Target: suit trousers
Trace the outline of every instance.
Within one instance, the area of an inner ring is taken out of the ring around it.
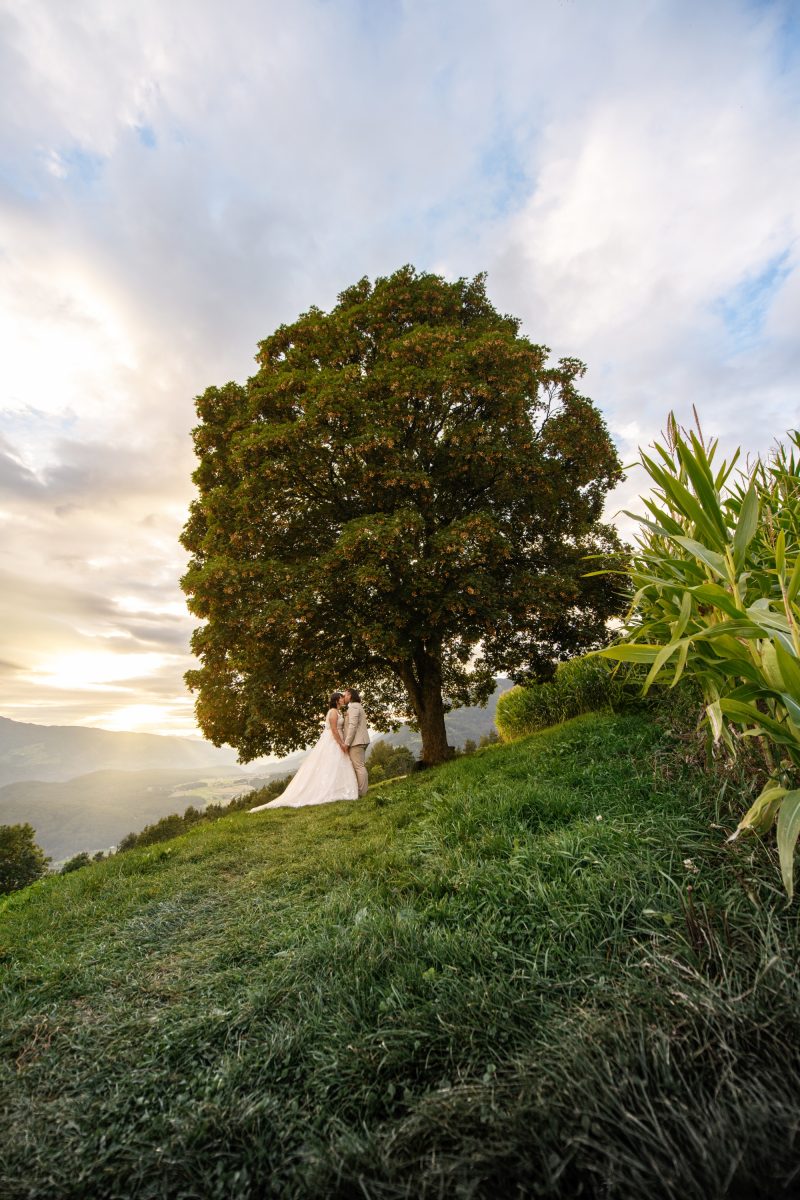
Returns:
[[[350,746],[350,758],[357,777],[359,796],[364,795],[368,788],[368,774],[365,765],[365,753],[367,749],[367,744],[354,744]]]

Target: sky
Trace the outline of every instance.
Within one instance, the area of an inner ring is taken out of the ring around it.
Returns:
[[[695,404],[707,435],[761,454],[798,422],[800,268],[800,4],[785,0],[281,0],[0,0],[0,715],[18,720],[185,734],[197,732],[184,682],[192,626],[178,583],[187,559],[177,540],[192,497],[194,397],[208,386],[252,375],[257,342],[313,304],[329,309],[340,291],[363,276],[386,275],[406,263],[453,278],[485,271],[495,307],[518,316],[528,337],[588,363],[584,389],[601,409],[625,464],[658,435],[671,409],[686,424]],[[635,506],[647,480],[635,467],[612,499],[609,514]]]

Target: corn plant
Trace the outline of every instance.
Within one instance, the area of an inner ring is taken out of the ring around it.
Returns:
[[[765,833],[776,819],[780,867],[788,896],[793,897],[793,856],[800,829],[800,557],[800,433],[795,432],[767,458],[734,475],[739,451],[728,461],[716,462],[717,441],[706,442],[700,430],[681,430],[671,413],[664,445],[655,443],[653,456],[640,451],[641,460],[655,487],[644,501],[647,517],[633,515],[641,527],[629,572],[635,592],[620,641],[599,653],[616,661],[649,665],[644,692],[659,678],[674,687],[683,677],[694,676],[703,691],[706,721],[715,742],[722,742],[733,755],[741,738],[759,737],[770,774],[768,782],[740,822],[731,840],[747,829]]]

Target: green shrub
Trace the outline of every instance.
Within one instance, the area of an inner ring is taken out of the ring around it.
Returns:
[[[0,825],[0,895],[22,889],[45,874],[50,860],[35,842],[35,830],[29,823],[10,825]]]
[[[370,781],[375,783],[410,774],[416,768],[416,759],[412,751],[407,746],[395,746],[384,738],[373,742],[366,763]]]
[[[495,722],[502,738],[507,741],[559,723],[584,713],[618,707],[631,686],[603,659],[591,656],[581,656],[558,664],[553,680],[530,686],[517,686],[502,695],[498,702]]]
[[[80,869],[90,864],[92,860],[87,850],[78,853],[66,861],[61,868],[60,874],[67,874]]]

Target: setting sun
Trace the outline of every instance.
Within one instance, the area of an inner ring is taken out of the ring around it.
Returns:
[[[52,688],[79,690],[113,690],[112,685],[116,687],[124,686],[128,681],[142,679],[154,673],[168,661],[167,656],[156,653],[117,654],[100,651],[88,651],[61,655],[51,662],[36,669],[30,674],[37,684]]]

